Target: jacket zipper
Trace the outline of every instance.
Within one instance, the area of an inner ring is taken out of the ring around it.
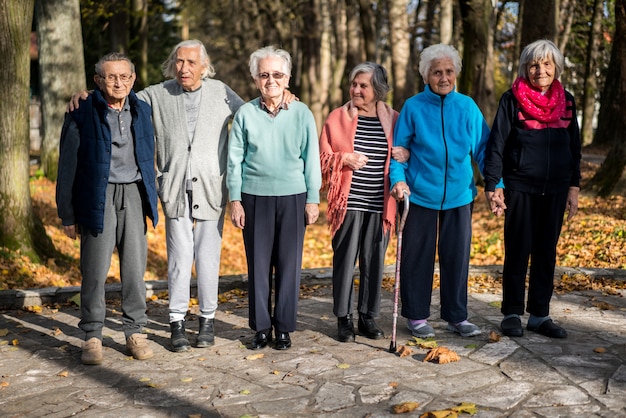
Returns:
[[[440,210],[443,210],[444,203],[446,199],[447,189],[448,165],[448,148],[446,139],[444,117],[444,101],[446,96],[441,96],[441,103],[440,110],[441,116],[442,134],[442,138],[445,151],[445,158],[444,181],[444,188],[443,195],[441,203]]]

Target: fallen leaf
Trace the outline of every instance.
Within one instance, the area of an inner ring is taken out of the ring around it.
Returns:
[[[62,377],[68,377],[69,373],[68,371],[64,371],[59,373],[58,372],[57,376]]]
[[[393,388],[397,388],[399,384],[400,383],[393,381],[395,382],[391,382],[390,381],[389,386]]]
[[[595,347],[593,351],[597,353],[605,353],[607,351],[606,348],[602,347]]]
[[[431,361],[440,364],[444,364],[461,360],[457,353],[445,347],[437,347],[429,351],[423,361],[427,362]]]
[[[420,415],[420,418],[457,418],[458,414],[454,411],[450,410],[439,410],[435,411],[430,411]]]
[[[276,370],[275,370],[271,372],[271,374],[278,375],[280,374],[280,371]]]
[[[8,329],[6,328],[2,328],[4,329],[0,329],[0,337],[3,337],[7,335],[8,333]]]
[[[55,336],[59,336],[57,335],[63,334],[62,330],[61,330],[57,327],[56,326],[53,330],[53,335]]]
[[[243,389],[245,390],[241,390],[239,393],[242,395],[249,395],[250,393],[251,392],[247,389]]]
[[[143,377],[138,380],[141,382],[147,382],[151,380],[151,378],[147,377]]]
[[[411,349],[403,345],[402,345],[398,348],[397,352],[400,357],[404,357],[409,356],[414,352]]]
[[[255,360],[260,359],[264,357],[264,354],[262,353],[257,353],[259,354],[254,354],[246,356],[245,359],[248,360]]]
[[[13,339],[11,342],[12,345],[15,346],[19,345],[19,343],[18,339]]]
[[[193,381],[192,377],[184,377],[179,380],[184,383],[189,383]]]
[[[398,404],[392,406],[392,412],[395,414],[399,414],[408,413],[414,411],[419,405],[420,404],[416,402],[408,401],[409,402],[405,402]]]
[[[345,363],[341,363],[337,365],[337,368],[343,369],[347,369],[351,366],[349,364]]]
[[[81,306],[81,300],[80,293],[76,293],[75,295],[68,299],[69,302],[73,302],[75,304],[79,307]]]
[[[473,415],[477,413],[478,411],[477,406],[473,403],[464,402],[459,405],[452,408],[451,409],[457,412],[462,413]]]
[[[8,387],[10,385],[9,382],[5,381],[0,381],[0,387]]]
[[[501,335],[500,335],[496,332],[493,330],[492,329],[489,333],[489,342],[491,343],[495,343],[500,341],[501,339]]]

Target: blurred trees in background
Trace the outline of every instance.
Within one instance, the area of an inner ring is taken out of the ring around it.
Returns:
[[[22,144],[24,132],[28,132],[28,122],[20,113],[5,123],[23,93],[7,85],[31,72],[21,62],[27,51],[14,51],[29,46],[17,35],[35,28],[39,37],[41,85],[31,89],[53,98],[56,107],[44,107],[44,142],[41,157],[46,176],[54,178],[60,104],[70,90],[82,90],[84,81],[92,89],[94,65],[100,56],[111,51],[126,52],[137,65],[136,90],[163,80],[160,67],[174,45],[181,40],[195,38],[205,43],[217,72],[216,78],[221,79],[247,100],[258,96],[247,67],[249,55],[254,49],[270,44],[286,49],[293,56],[293,69],[290,87],[312,110],[319,126],[331,110],[348,100],[347,74],[357,64],[368,59],[384,65],[389,72],[392,91],[389,100],[398,111],[407,98],[424,88],[418,72],[419,53],[427,46],[441,42],[452,44],[460,51],[464,66],[457,83],[458,90],[474,98],[490,124],[500,95],[509,88],[517,73],[519,52],[527,43],[543,37],[556,41],[567,59],[562,78],[563,85],[575,95],[585,142],[617,147],[611,152],[611,166],[602,172],[602,195],[623,191],[619,187],[625,162],[623,117],[626,113],[624,101],[625,66],[624,0],[547,0],[540,2],[528,0],[228,0],[223,1],[179,0],[37,0],[38,10],[34,13],[33,0],[22,1],[0,0],[5,51],[9,53],[8,67],[3,73],[5,96],[15,100],[3,103],[0,142],[3,146],[0,167],[0,194],[23,189],[24,179],[15,180],[16,167],[28,166],[28,155],[9,152]],[[0,232],[4,233],[14,214],[7,212],[5,204],[0,206]],[[16,23],[7,17],[17,9],[31,15]],[[22,241],[22,236],[0,236],[0,246]],[[83,50],[84,72],[78,75],[75,68],[82,65],[76,51]],[[79,1],[81,19],[69,8]],[[56,77],[64,81],[66,91],[54,82]]]

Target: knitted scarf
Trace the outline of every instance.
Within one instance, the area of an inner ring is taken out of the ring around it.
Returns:
[[[522,77],[518,77],[513,84],[512,91],[520,106],[522,112],[538,121],[545,123],[555,122],[561,119],[565,113],[566,107],[565,94],[564,89],[558,80],[554,80],[545,94],[533,88],[528,79]]]

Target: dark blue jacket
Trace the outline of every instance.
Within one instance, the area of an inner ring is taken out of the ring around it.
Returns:
[[[110,129],[106,117],[108,110],[108,104],[99,90],[95,90],[80,106],[67,117],[61,135],[59,166],[59,174],[57,180],[57,204],[59,216],[65,226],[77,224],[91,231],[99,233],[103,231],[105,201],[110,169],[112,143]],[[146,103],[138,99],[132,90],[128,97],[132,118],[132,128],[136,161],[142,177],[141,187],[147,215],[155,227],[158,221],[156,178],[154,166],[154,133],[151,121],[151,107]],[[72,136],[70,127],[71,121],[75,122],[79,133],[78,143]]]

